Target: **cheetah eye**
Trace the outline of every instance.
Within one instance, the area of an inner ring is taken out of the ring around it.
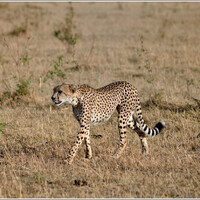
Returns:
[[[60,89],[58,92],[58,94],[59,96],[62,92]]]

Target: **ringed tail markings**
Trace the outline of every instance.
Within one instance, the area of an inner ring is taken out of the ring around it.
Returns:
[[[165,122],[161,121],[157,123],[153,129],[149,128],[145,122],[144,121],[142,114],[141,107],[140,103],[137,103],[136,106],[136,110],[135,108],[137,117],[139,123],[139,127],[138,128],[148,136],[155,136],[161,132],[161,131],[165,126]]]

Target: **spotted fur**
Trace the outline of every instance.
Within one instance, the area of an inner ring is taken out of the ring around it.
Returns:
[[[121,155],[126,145],[126,138],[127,126],[131,128],[136,131],[140,138],[143,153],[148,153],[148,146],[146,136],[156,136],[164,128],[165,124],[164,122],[160,122],[152,129],[148,127],[144,121],[142,114],[141,108],[140,101],[138,97],[137,90],[133,85],[124,81],[119,81],[110,84],[98,89],[95,89],[87,85],[81,85],[77,86],[69,84],[63,84],[58,86],[54,88],[53,93],[52,100],[55,104],[59,106],[63,103],[67,103],[72,105],[73,111],[75,117],[78,121],[80,125],[80,131],[74,143],[71,148],[67,157],[65,161],[70,164],[73,160],[77,151],[83,140],[85,140],[86,146],[86,157],[90,159],[92,157],[92,153],[89,134],[90,132],[90,124],[97,125],[103,123],[108,120],[117,108],[118,114],[118,126],[120,137],[120,143],[113,156],[117,158]]]

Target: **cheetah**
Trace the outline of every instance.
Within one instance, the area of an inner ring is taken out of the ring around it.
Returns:
[[[64,103],[67,103],[72,105],[74,115],[80,125],[80,130],[64,162],[68,164],[71,164],[75,156],[78,149],[84,140],[86,145],[86,158],[91,159],[92,157],[92,153],[90,139],[90,125],[98,125],[108,121],[111,116],[116,109],[118,113],[118,125],[120,140],[118,147],[113,155],[114,158],[118,158],[122,153],[126,146],[126,137],[127,127],[129,127],[135,131],[138,135],[140,139],[142,147],[142,153],[147,155],[149,151],[146,136],[156,136],[165,126],[165,122],[161,121],[157,123],[153,129],[149,128],[144,121],[142,114],[140,101],[138,95],[137,89],[132,85],[125,81],[118,81],[97,89],[95,89],[87,85],[81,85],[63,84],[56,86],[53,90],[53,94],[51,98],[55,105],[59,106]]]

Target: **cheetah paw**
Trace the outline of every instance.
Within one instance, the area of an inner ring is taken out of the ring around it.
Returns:
[[[111,156],[115,159],[117,159],[121,156],[117,153],[115,153]]]
[[[63,161],[64,163],[65,164],[71,165],[73,161],[73,158],[69,156]]]

